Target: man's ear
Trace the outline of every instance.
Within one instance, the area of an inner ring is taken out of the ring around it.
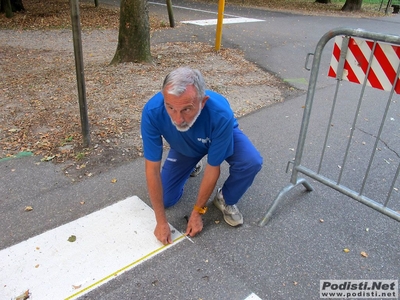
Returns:
[[[203,109],[206,103],[209,98],[209,96],[205,96],[202,101],[202,109]]]

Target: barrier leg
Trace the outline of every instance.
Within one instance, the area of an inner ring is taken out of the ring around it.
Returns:
[[[258,226],[264,226],[267,224],[276,208],[284,195],[300,184],[302,184],[306,189],[309,192],[313,191],[314,189],[308,181],[304,178],[299,178],[296,183],[297,184],[290,184],[285,187],[279,192],[274,201],[269,208],[263,219],[259,222]]]

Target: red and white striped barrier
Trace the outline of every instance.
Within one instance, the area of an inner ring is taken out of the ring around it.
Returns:
[[[371,63],[371,66],[367,80],[367,85],[376,88],[387,91],[391,91],[393,84],[395,84],[395,92],[400,95],[400,82],[399,78],[396,74],[399,65],[400,57],[400,46],[379,42],[375,47]],[[345,80],[359,84],[364,82],[368,68],[371,55],[373,50],[374,41],[350,37],[342,77],[337,79]],[[328,76],[337,78],[337,74],[343,38],[340,36],[336,36],[334,44],[333,53],[329,70]]]

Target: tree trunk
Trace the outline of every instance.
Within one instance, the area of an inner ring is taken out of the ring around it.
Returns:
[[[150,41],[150,28],[147,4],[147,0],[121,0],[120,17],[119,33],[117,49],[114,57],[110,64],[113,64],[127,62],[151,62]]]
[[[324,4],[331,3],[331,0],[317,0],[314,2],[319,3],[323,3]]]
[[[5,13],[6,17],[9,18],[13,17],[12,7],[11,4],[10,0],[1,0],[0,3],[0,11],[1,13]]]
[[[22,0],[10,0],[13,12],[18,11],[23,11],[25,10],[23,5]]]
[[[362,0],[346,0],[345,4],[344,5],[341,10],[344,11],[357,11],[361,9],[362,4]]]

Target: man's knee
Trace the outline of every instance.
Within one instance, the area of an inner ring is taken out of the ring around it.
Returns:
[[[259,155],[255,155],[249,159],[250,161],[250,166],[249,168],[256,174],[261,170],[263,163],[263,158]]]
[[[263,158],[259,155],[252,155],[250,156],[244,157],[242,161],[238,161],[231,165],[231,170],[242,173],[242,172],[248,174],[256,174],[261,170],[263,163]]]

